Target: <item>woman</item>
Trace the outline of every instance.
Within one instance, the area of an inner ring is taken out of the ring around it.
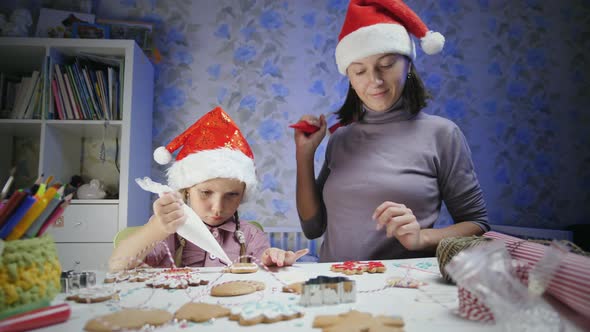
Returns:
[[[340,72],[349,77],[350,87],[346,101],[338,113],[342,127],[335,131],[328,143],[324,164],[317,180],[314,179],[314,153],[326,133],[326,120],[308,115],[301,118],[320,127],[319,131],[309,136],[297,130],[295,134],[297,169],[297,206],[303,231],[308,238],[316,238],[324,234],[324,241],[320,250],[320,261],[369,260],[416,257],[434,254],[437,245],[444,237],[478,235],[489,229],[484,199],[474,169],[467,143],[459,128],[449,120],[419,112],[426,106],[427,94],[412,62],[415,57],[415,48],[408,31],[420,38],[425,52],[431,54],[441,51],[444,40],[442,35],[429,31],[417,16],[400,1],[367,1],[357,0],[350,3],[336,50],[336,61]],[[432,229],[444,201],[455,222],[452,226],[440,229]]]

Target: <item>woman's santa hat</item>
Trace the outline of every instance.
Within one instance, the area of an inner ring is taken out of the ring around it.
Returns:
[[[354,61],[373,55],[383,53],[395,53],[405,55],[414,60],[416,55],[415,46],[409,34],[410,33],[420,39],[422,48],[426,54],[435,54],[441,51],[445,40],[442,34],[428,30],[427,26],[422,21],[402,0],[351,0],[346,15],[335,52],[338,69],[341,74],[346,75],[346,69]]]
[[[159,147],[154,152],[154,160],[163,165],[168,164],[172,159],[172,153],[181,147],[174,162],[167,172],[169,186],[176,190],[187,188],[199,183],[216,178],[230,178],[239,180],[247,184],[243,202],[253,195],[257,187],[257,181],[252,150],[236,124],[220,107],[216,107],[198,120],[184,132],[172,140],[168,145]]]

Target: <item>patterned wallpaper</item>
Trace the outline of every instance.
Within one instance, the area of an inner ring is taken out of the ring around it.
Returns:
[[[449,118],[459,125],[469,140],[479,178],[485,194],[492,223],[561,229],[573,224],[590,223],[590,130],[589,96],[590,4],[584,0],[543,1],[465,0],[408,1],[430,28],[444,34],[448,40],[441,55],[428,56],[419,51],[416,66],[434,97],[426,111]],[[348,82],[337,72],[333,52],[348,1],[342,0],[222,0],[212,1],[100,0],[96,9],[97,17],[149,20],[156,23],[155,43],[164,57],[157,65],[153,137],[153,148],[165,144],[196,119],[217,105],[222,106],[239,124],[253,148],[262,190],[257,200],[241,207],[242,218],[260,220],[265,226],[285,226],[298,225],[295,203],[295,165],[292,132],[287,126],[305,113],[330,114],[343,102]],[[152,176],[162,181],[164,168],[153,163]],[[322,165],[325,141],[316,154],[317,170]],[[448,216],[442,215],[440,223],[449,223]]]
[[[426,111],[453,119],[462,129],[468,138],[493,223],[534,227],[561,228],[578,223],[588,223],[590,188],[590,117],[584,108],[590,101],[587,91],[589,67],[587,52],[590,45],[590,6],[584,0],[550,1],[464,1],[440,0],[436,1],[407,1],[431,28],[444,34],[448,41],[441,56],[429,56],[419,53],[416,64],[434,98]],[[345,95],[347,80],[337,73],[333,55],[337,37],[347,4],[344,0],[257,1],[251,0],[186,1],[101,0],[97,16],[145,19],[157,23],[155,41],[164,58],[156,67],[156,104],[153,148],[165,144],[190,123],[215,106],[220,105],[238,122],[254,150],[262,190],[258,200],[241,208],[243,218],[260,220],[266,226],[297,225],[294,191],[295,162],[292,132],[286,127],[305,113],[327,114],[337,109]],[[321,165],[325,145],[321,145],[316,157],[317,169]],[[154,164],[152,176],[161,179],[163,168]],[[440,223],[448,223],[448,217],[443,216]]]

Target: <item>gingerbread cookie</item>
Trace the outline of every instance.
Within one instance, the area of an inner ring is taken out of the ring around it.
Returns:
[[[66,300],[70,301],[74,301],[78,303],[95,303],[107,301],[113,299],[118,299],[118,290],[114,289],[115,288],[108,286],[110,287],[95,287],[83,288],[76,291],[67,296]]]
[[[403,332],[404,321],[399,317],[395,317],[379,315],[374,317],[372,314],[353,310],[346,313],[335,315],[320,315],[315,317],[312,326],[314,328],[321,328],[323,332],[330,332],[347,331],[352,332],[375,331],[398,332]]]
[[[90,332],[98,332],[117,331],[131,329],[139,329],[146,325],[152,325],[157,326],[162,325],[168,322],[173,318],[172,314],[164,310],[155,309],[151,310],[139,309],[127,309],[95,318],[87,322],[83,329]]]
[[[344,261],[346,262],[331,265],[331,271],[343,273],[347,275],[358,274],[363,274],[364,272],[371,273],[383,273],[386,271],[386,267],[381,262],[373,261],[366,262],[354,261]]]
[[[227,297],[244,295],[256,292],[265,289],[265,283],[256,281],[238,280],[240,281],[231,281],[219,284],[212,287],[211,292],[211,296],[218,297]]]
[[[238,321],[239,325],[246,326],[262,323],[271,323],[298,318],[303,316],[303,311],[298,306],[291,304],[285,304],[280,302],[270,301],[259,301],[257,302],[251,302],[239,307],[235,307],[231,309],[230,320]]]
[[[196,322],[205,322],[215,318],[225,317],[230,315],[230,310],[222,306],[214,304],[202,303],[190,302],[185,304],[179,309],[175,312],[175,318],[181,320],[186,320]]]
[[[229,273],[239,274],[254,273],[258,271],[258,265],[254,263],[234,263],[224,269],[224,272]]]

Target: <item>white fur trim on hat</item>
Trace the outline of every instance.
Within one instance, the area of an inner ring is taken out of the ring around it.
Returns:
[[[414,43],[403,26],[399,24],[382,23],[371,25],[360,28],[342,38],[338,44],[335,53],[338,69],[341,74],[346,75],[346,68],[353,62],[368,56],[383,53],[393,53],[405,55],[413,59],[415,58],[415,47]]]
[[[199,183],[216,178],[230,178],[240,180],[246,184],[246,190],[242,202],[247,201],[249,197],[256,197],[257,182],[254,161],[240,151],[226,148],[219,148],[221,149],[207,150],[198,152],[188,155],[180,160],[174,162],[172,166],[167,170],[168,182],[169,186],[176,190],[187,188]]]
[[[171,161],[172,157],[171,153],[163,146],[161,146],[154,150],[153,157],[156,162],[161,165],[165,165],[169,163]]]

